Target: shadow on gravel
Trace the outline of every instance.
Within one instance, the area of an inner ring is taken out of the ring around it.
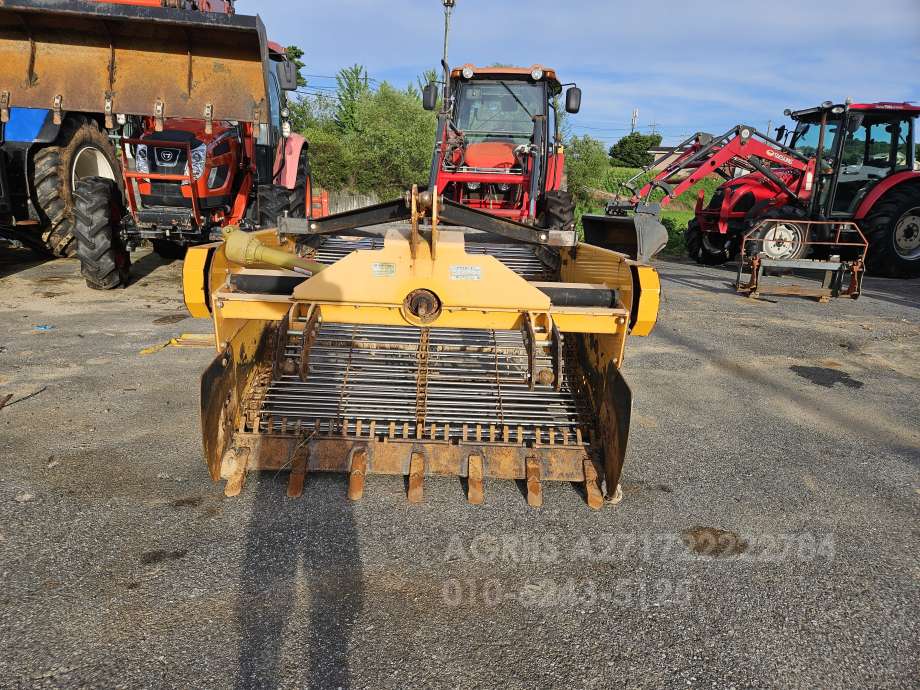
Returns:
[[[920,279],[890,279],[874,277],[864,279],[862,296],[886,302],[901,307],[920,309]]]
[[[166,259],[161,257],[155,253],[151,252],[141,257],[135,262],[132,263],[130,271],[131,285],[136,284],[149,276],[159,268],[172,264],[176,259]]]
[[[736,381],[738,386],[750,390],[757,400],[766,406],[772,395],[777,400],[787,403],[792,407],[769,407],[774,414],[785,416],[796,422],[800,421],[801,410],[806,410],[823,420],[829,428],[845,429],[874,440],[878,444],[894,452],[910,458],[918,457],[915,427],[905,426],[901,420],[884,419],[879,411],[872,414],[858,414],[858,399],[854,398],[852,409],[836,408],[825,403],[820,394],[806,395],[783,383],[767,369],[760,369],[754,359],[748,363],[738,362],[716,353],[689,338],[660,328],[654,335],[675,346],[692,353],[721,370],[723,374]],[[858,388],[862,383],[854,381],[848,388]]]
[[[4,244],[0,243],[0,279],[8,277],[35,267],[50,261],[55,261],[54,257],[44,255],[29,249],[13,249]]]
[[[331,477],[308,476],[304,496],[298,499],[286,498],[286,472],[276,476],[266,473],[260,477],[252,475],[244,492],[255,492],[252,514],[248,525],[237,612],[241,630],[236,688],[271,688],[290,685],[290,678],[281,681],[286,658],[296,662],[309,654],[308,676],[297,681],[298,687],[349,688],[348,662],[349,638],[363,604],[362,572],[351,503],[345,499],[345,489]],[[299,629],[305,605],[308,609],[308,629]],[[318,504],[315,499],[321,494],[327,499]]]

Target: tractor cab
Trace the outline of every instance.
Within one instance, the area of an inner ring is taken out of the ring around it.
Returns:
[[[865,199],[879,183],[897,174],[918,170],[915,136],[916,119],[920,114],[920,107],[906,103],[838,104],[824,103],[821,107],[797,112],[786,111],[797,123],[792,133],[791,147],[806,158],[818,158],[816,187],[812,202],[814,215],[831,218],[849,218],[855,215]]]
[[[429,186],[452,201],[500,216],[527,223],[546,222],[544,208],[547,194],[564,190],[564,158],[560,134],[560,115],[557,103],[563,88],[554,70],[537,65],[527,68],[499,67],[482,68],[466,65],[451,71],[443,109],[439,118],[438,142]],[[581,92],[573,86],[566,95],[566,112],[577,113],[580,107]],[[436,107],[438,88],[432,83],[425,91],[425,107],[432,110]]]

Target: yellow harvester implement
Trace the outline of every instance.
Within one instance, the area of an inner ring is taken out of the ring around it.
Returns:
[[[189,249],[185,267],[185,299],[194,316],[214,318],[218,355],[201,380],[201,409],[205,457],[213,479],[225,479],[228,496],[241,491],[247,471],[290,469],[288,495],[299,496],[308,473],[326,471],[349,473],[349,497],[360,498],[369,474],[407,475],[410,501],[422,500],[424,477],[442,475],[466,477],[470,502],[481,503],[487,479],[526,480],[529,504],[541,505],[543,480],[583,483],[588,504],[599,509],[604,494],[616,501],[630,424],[631,392],[620,371],[628,335],[648,335],[656,321],[660,289],[657,271],[610,250],[577,242],[574,233],[549,234],[454,207],[413,190],[402,203],[409,222],[387,224],[380,233],[329,234],[344,223],[335,216],[315,221],[283,222],[279,229],[242,234],[232,244],[218,243]],[[449,214],[487,225],[492,234],[446,224]],[[391,206],[376,215],[392,221]],[[278,250],[299,261],[279,261]]]

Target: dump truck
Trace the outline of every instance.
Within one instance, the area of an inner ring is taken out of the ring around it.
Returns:
[[[166,257],[180,257],[186,245],[218,238],[222,227],[241,224],[250,229],[272,224],[280,214],[305,215],[310,193],[304,138],[291,132],[286,122],[284,92],[297,87],[297,71],[281,46],[268,42],[260,18],[235,14],[233,3],[160,0],[10,0],[0,5],[0,94],[6,107],[38,111],[50,107],[54,120],[63,120],[75,113],[92,113],[94,130],[116,142],[117,163],[106,171],[74,178],[68,196],[67,215],[84,278],[91,288],[110,289],[128,284],[131,250],[145,240]]]

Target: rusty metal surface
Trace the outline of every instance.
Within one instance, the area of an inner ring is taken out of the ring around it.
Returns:
[[[8,94],[9,106],[89,112],[203,119],[209,111],[214,119],[267,123],[267,94],[268,52],[264,26],[258,17],[194,12],[163,8],[48,0],[7,0],[0,4],[0,93]]]
[[[760,251],[749,253],[747,246],[762,246],[772,239],[755,236],[765,227],[772,223],[785,222],[781,219],[765,218],[757,223],[743,238],[742,249],[738,262],[736,280],[736,292],[756,298],[765,295],[814,297],[821,303],[827,303],[831,298],[844,297],[858,299],[861,293],[869,242],[857,224],[849,221],[812,221],[795,219],[795,225],[804,225],[810,239],[813,227],[830,229],[834,234],[832,240],[826,241],[807,240],[802,243],[808,252],[820,248],[835,259],[817,259],[807,258],[776,260],[770,259]],[[784,285],[764,285],[765,272],[777,267],[781,269],[822,274],[822,284],[820,288],[800,284]]]

